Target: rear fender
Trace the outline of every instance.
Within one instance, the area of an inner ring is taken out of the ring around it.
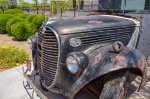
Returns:
[[[112,46],[113,45],[109,45],[101,47],[100,47],[94,50],[88,51],[83,52],[88,56],[89,60],[89,64],[87,68],[83,71],[79,79],[73,85],[71,91],[70,98],[74,97],[75,94],[87,84],[91,81],[103,75],[120,70],[124,69],[127,70],[131,71],[136,74],[142,76],[142,79],[139,90],[140,89],[144,87],[143,86],[146,84],[147,74],[147,64],[146,60],[142,54],[137,50],[130,48],[126,47],[118,54],[113,51]],[[131,70],[137,70],[141,72],[135,72]]]

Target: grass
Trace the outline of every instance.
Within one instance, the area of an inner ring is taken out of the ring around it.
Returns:
[[[25,51],[21,49],[16,48],[18,47],[7,45],[0,45],[0,69],[5,69],[12,68],[18,66],[19,66],[24,63],[28,60],[29,60],[29,56],[26,51]]]

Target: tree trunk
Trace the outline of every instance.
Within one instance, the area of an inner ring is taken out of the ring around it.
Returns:
[[[38,16],[39,12],[38,9],[39,11],[38,6],[38,2],[36,2],[36,5],[37,14]]]
[[[39,14],[38,11],[38,5],[36,3],[36,7],[37,15]]]
[[[4,8],[2,6],[0,7],[4,14]]]

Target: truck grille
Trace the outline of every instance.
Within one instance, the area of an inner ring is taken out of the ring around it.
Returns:
[[[132,27],[133,26],[129,27],[115,28],[114,29],[98,30],[86,32],[88,35],[87,35],[80,37],[76,37],[82,40],[82,45],[94,44],[99,43],[101,43],[112,42],[120,40],[119,41],[129,40],[131,38],[133,31],[134,33],[135,28],[134,26]]]
[[[46,86],[46,87],[50,86],[53,82],[54,81],[57,69],[58,57],[58,52],[59,54],[58,47],[58,43],[56,35],[49,29],[48,28],[44,28],[45,30],[40,31],[38,37],[38,61],[40,65],[41,69],[41,73],[42,73],[41,75],[43,79],[43,81]]]

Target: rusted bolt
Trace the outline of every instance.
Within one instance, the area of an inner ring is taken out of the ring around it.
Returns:
[[[123,43],[120,41],[116,41],[116,42],[112,44],[112,47],[116,53],[120,53],[124,47]]]

